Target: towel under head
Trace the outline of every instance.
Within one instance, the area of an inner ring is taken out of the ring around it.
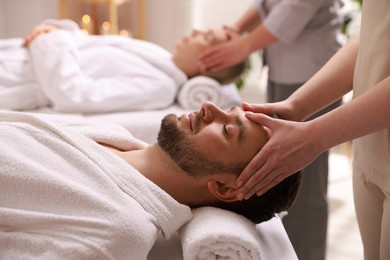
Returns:
[[[197,209],[193,210],[193,219],[180,229],[179,234],[181,238],[183,251],[183,256],[184,260],[199,260],[226,259],[237,260],[241,259],[250,260],[262,260],[260,244],[256,231],[256,225],[246,218],[233,212],[213,207],[202,207]]]

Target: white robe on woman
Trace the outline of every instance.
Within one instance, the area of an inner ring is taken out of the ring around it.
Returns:
[[[66,112],[86,113],[158,109],[167,107],[173,103],[179,89],[188,78],[172,61],[172,54],[159,46],[149,42],[120,36],[110,35],[88,36],[81,31],[76,23],[69,20],[47,20],[43,24],[55,25],[61,29],[37,37],[26,50],[22,45],[23,39],[12,39],[0,40],[0,108],[16,110],[32,109],[50,105],[57,111]]]

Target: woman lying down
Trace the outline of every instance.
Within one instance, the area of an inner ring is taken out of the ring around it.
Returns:
[[[204,103],[199,111],[178,117],[172,114],[165,117],[162,121],[157,143],[148,145],[136,139],[123,128],[116,125],[63,121],[56,116],[10,112],[0,112],[0,232],[0,259],[32,259],[129,259],[145,259],[157,238],[159,231],[167,239],[192,217],[191,208],[202,206],[214,206],[233,211],[257,223],[270,219],[277,213],[288,209],[294,201],[300,186],[301,173],[294,174],[260,197],[255,196],[247,200],[237,202],[235,181],[245,166],[267,141],[269,134],[266,129],[248,120],[241,108],[234,107],[228,111],[223,111],[211,103]]]
[[[49,106],[60,112],[88,113],[139,110],[161,109],[173,104],[177,94],[187,80],[200,75],[197,59],[200,53],[208,47],[223,43],[228,40],[226,31],[219,29],[204,31],[194,31],[189,35],[177,41],[172,54],[156,44],[149,42],[116,35],[87,35],[82,32],[76,23],[70,20],[46,20],[30,32],[25,38],[6,39],[0,40],[0,108],[15,110],[25,110]],[[246,66],[242,63],[215,73],[208,72],[204,75],[214,79],[221,84],[226,84],[237,81]]]

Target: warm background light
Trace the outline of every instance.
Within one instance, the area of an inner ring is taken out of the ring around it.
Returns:
[[[103,30],[107,30],[108,31],[110,29],[111,25],[108,21],[104,21],[106,22],[103,22],[102,26]]]
[[[91,21],[91,17],[88,15],[86,14],[82,16],[82,22],[85,24],[89,24]]]

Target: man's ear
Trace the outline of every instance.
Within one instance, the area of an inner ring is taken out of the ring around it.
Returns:
[[[224,183],[218,180],[213,179],[208,181],[207,184],[209,192],[216,198],[221,201],[226,202],[233,202],[237,201],[236,193],[237,189],[234,185],[236,184]]]

